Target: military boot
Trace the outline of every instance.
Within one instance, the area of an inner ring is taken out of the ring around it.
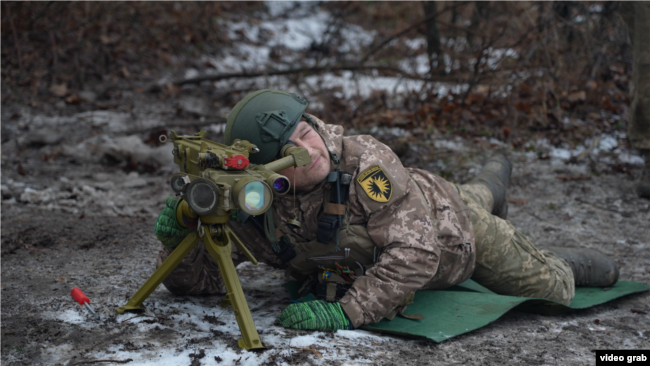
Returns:
[[[579,248],[550,247],[546,249],[553,253],[567,262],[571,268],[574,275],[576,286],[597,287],[608,287],[613,285],[617,282],[619,275],[618,267],[614,261],[603,254],[593,249]]]
[[[641,177],[637,185],[637,193],[640,197],[650,199],[650,149],[643,149],[640,153],[644,156],[645,162],[645,166]]]
[[[507,219],[508,208],[506,196],[506,191],[510,183],[510,177],[512,169],[512,165],[508,158],[503,154],[499,153],[488,159],[480,173],[467,184],[483,184],[491,191],[494,201],[493,208],[491,213],[503,219]]]

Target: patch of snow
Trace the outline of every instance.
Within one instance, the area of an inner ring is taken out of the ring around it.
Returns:
[[[397,127],[389,128],[377,126],[375,125],[370,129],[369,133],[374,136],[377,135],[388,135],[398,137],[407,137],[412,135],[411,132],[406,130],[402,128]]]
[[[490,47],[487,52],[488,52],[487,64],[492,71],[497,68],[499,62],[507,58],[515,58],[515,59],[519,57],[518,52],[511,48],[505,49],[494,49]]]
[[[27,187],[21,195],[20,197],[20,201],[28,203],[39,204],[45,204],[50,202],[55,199],[55,194],[52,189],[38,190],[32,189],[34,188]]]
[[[603,7],[602,4],[592,4],[594,5],[590,5],[588,9],[589,9],[589,11],[594,13],[598,13],[602,12]]]
[[[565,148],[554,148],[556,147],[550,149],[549,155],[551,158],[565,160],[569,159],[572,155],[571,151]]]
[[[295,6],[295,2],[289,1],[267,1],[264,3],[267,8],[269,12],[269,15],[273,18],[278,17],[288,12]]]
[[[509,146],[508,144],[501,141],[493,137],[492,137],[487,141],[491,144],[498,146],[504,147],[508,147]]]
[[[410,48],[414,50],[418,50],[422,47],[426,47],[427,43],[425,38],[421,37],[417,37],[419,38],[409,39],[405,40],[404,43]]]
[[[367,340],[378,341],[383,342],[385,339],[375,333],[370,332],[362,330],[339,330],[336,332],[336,336],[339,337],[352,340]]]
[[[87,323],[87,316],[80,314],[80,312],[76,310],[71,309],[67,309],[59,313],[56,317],[57,319],[67,323],[76,324],[83,324]]]
[[[434,146],[439,149],[460,150],[466,149],[465,148],[465,144],[460,137],[456,137],[456,139],[454,140],[435,140],[434,142]]]
[[[213,132],[217,134],[221,134],[225,132],[226,124],[224,123],[220,123],[222,124],[213,124],[209,125],[206,129],[211,132]]]
[[[80,113],[74,116],[78,119],[88,122],[93,126],[98,127],[106,127],[109,132],[121,132],[126,130],[128,126],[128,123],[131,118],[130,114],[110,111],[98,110],[100,111],[92,111]]]
[[[621,162],[630,164],[643,165],[644,163],[644,159],[642,156],[633,154],[626,152],[621,152],[618,156],[618,158]]]
[[[69,356],[74,350],[72,344],[67,344],[63,344],[57,345],[48,344],[43,350],[44,355],[49,362],[53,364],[66,360],[69,360]]]
[[[611,150],[619,145],[618,142],[615,137],[604,135],[599,144],[599,148],[602,150]]]
[[[298,347],[308,347],[313,344],[318,344],[322,342],[321,339],[325,334],[324,332],[315,331],[311,333],[306,335],[291,338],[289,343],[291,346]]]
[[[184,77],[184,78],[188,79],[196,77],[200,76],[199,75],[199,71],[193,68],[185,70]]]
[[[302,55],[296,52],[306,50],[314,43],[323,42],[328,26],[332,21],[332,14],[308,3],[280,2],[265,2],[271,15],[257,24],[246,22],[228,22],[229,35],[231,39],[245,38],[234,49],[225,51],[219,55],[205,55],[201,57],[215,67],[217,73],[238,72],[247,70],[274,69],[286,69]],[[312,87],[339,88],[343,90],[339,97],[347,99],[357,95],[367,97],[375,90],[384,90],[396,94],[403,94],[414,90],[419,92],[425,82],[417,80],[404,80],[397,77],[385,77],[358,75],[353,80],[351,72],[343,72],[341,77],[330,73],[306,77],[304,81]],[[361,45],[371,45],[377,32],[369,32],[355,25],[347,24],[341,27],[343,44],[338,45],[338,51],[344,53]],[[251,82],[259,88],[274,88],[300,92],[288,83],[284,77],[261,77],[247,80],[227,80],[213,83],[218,88],[226,87],[232,88],[234,84],[249,87]],[[400,67],[418,74],[425,74],[429,70],[427,54],[422,54],[401,63]],[[435,83],[439,95],[445,95],[455,89],[461,89],[464,87],[451,84]],[[426,41],[420,37],[406,41],[409,48],[420,49]],[[280,49],[280,61],[276,62],[271,59],[271,51]],[[336,58],[329,60],[323,58],[322,62],[336,63]],[[281,52],[283,49],[295,52]],[[495,55],[499,55],[499,50],[495,50]],[[514,51],[507,50],[503,53]]]
[[[127,161],[137,164],[157,164],[163,167],[170,167],[173,163],[173,157],[171,153],[172,148],[170,143],[156,147],[152,147],[144,143],[139,137],[134,135],[119,137],[113,137],[106,135],[99,135],[88,139],[75,146],[62,145],[63,154],[83,161],[98,162],[107,154],[118,161]]]

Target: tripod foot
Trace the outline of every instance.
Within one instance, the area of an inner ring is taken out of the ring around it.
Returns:
[[[118,307],[116,310],[118,314],[122,314],[126,312],[140,312],[144,311],[144,308],[138,305],[137,306],[129,305],[128,304],[121,307]]]
[[[265,347],[264,347],[259,339],[253,339],[252,342],[253,344],[248,345],[244,339],[239,339],[238,342],[239,347],[248,351],[249,350],[263,350],[267,348]]]

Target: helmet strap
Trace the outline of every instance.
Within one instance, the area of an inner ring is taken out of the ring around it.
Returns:
[[[313,118],[311,118],[308,114],[304,113],[303,112],[303,116],[306,120],[314,129],[321,138],[323,141],[329,154],[330,158],[334,163],[334,164],[338,166],[340,164],[340,160],[338,156],[333,152],[328,149],[325,140],[318,129],[316,123]]]

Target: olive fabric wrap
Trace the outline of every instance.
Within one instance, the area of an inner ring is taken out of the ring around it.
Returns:
[[[196,228],[183,228],[178,222],[176,216],[177,207],[181,200],[174,197],[168,197],[165,203],[165,207],[160,214],[155,224],[154,232],[156,236],[166,248],[174,248],[178,246],[186,236],[196,230]]]
[[[339,303],[329,303],[322,300],[315,300],[302,303],[292,304],[287,307],[278,318],[279,323],[284,327],[297,329],[308,330],[333,331],[353,329],[350,321],[343,311]]]

